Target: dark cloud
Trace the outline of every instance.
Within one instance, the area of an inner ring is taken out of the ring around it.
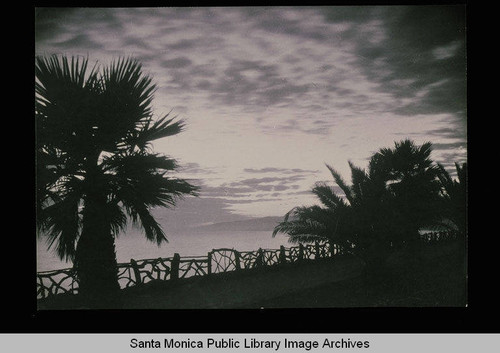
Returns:
[[[203,196],[216,197],[239,197],[241,193],[245,195],[242,196],[249,196],[251,193],[256,191],[256,189],[251,187],[235,187],[222,184],[222,186],[214,187],[206,186],[202,186],[201,191]]]
[[[83,48],[87,49],[96,50],[104,48],[104,45],[99,42],[92,39],[89,35],[81,33],[68,39],[58,42],[53,43],[55,47],[63,48],[67,48],[69,47],[83,49]]]
[[[268,88],[265,88],[260,91],[260,101],[265,105],[271,105],[283,102],[292,102],[292,100],[303,95],[305,93],[310,89],[310,84],[286,84],[282,83],[280,84],[274,85]]]
[[[188,53],[194,50],[197,50],[210,48],[211,51],[216,51],[223,48],[225,44],[225,39],[223,35],[217,35],[213,33],[203,33],[195,38],[181,39],[166,45],[166,49],[172,52]]]
[[[451,79],[438,86],[431,86],[423,89],[422,95],[418,99],[414,99],[411,103],[401,106],[394,110],[395,113],[402,115],[429,114],[435,114],[455,112],[458,111],[462,113],[458,116],[463,116],[466,108],[466,95],[465,76],[463,80],[455,79]]]
[[[178,169],[178,171],[183,173],[186,174],[215,174],[214,168],[201,167],[198,163],[191,162],[189,163],[182,163]]]
[[[254,168],[246,168],[245,167],[244,172],[249,173],[255,173],[259,174],[266,173],[281,173],[285,174],[298,173],[306,173],[308,174],[321,172],[318,170],[307,170],[296,168],[291,169],[285,168],[265,167],[267,168],[262,168],[258,169]]]
[[[312,171],[297,169],[263,168],[264,173],[279,172],[285,176],[268,176],[257,178],[249,178],[237,181],[224,183],[219,186],[202,186],[201,193],[202,197],[215,197],[222,198],[232,204],[235,200],[239,203],[245,202],[240,199],[248,200],[261,199],[263,195],[269,196],[274,193],[274,201],[280,192],[291,190],[297,190],[300,186],[294,183],[305,179]],[[245,171],[252,173],[256,173],[258,169],[246,169]],[[295,174],[292,175],[293,170],[295,170]],[[288,174],[282,172],[285,170]],[[262,194],[263,192],[270,194]]]
[[[291,196],[294,195],[292,196],[308,195],[312,195],[312,194],[311,190],[301,190],[303,191],[298,191],[290,192],[287,194]]]
[[[212,92],[211,99],[215,100],[227,105],[235,105],[255,107],[265,107],[279,103],[288,102],[299,97],[310,89],[310,85],[294,83],[286,79],[280,74],[279,65],[267,64],[259,60],[233,60],[229,65],[211,86]]]
[[[191,63],[192,63],[190,59],[185,57],[180,57],[172,59],[168,60],[165,60],[160,63],[160,66],[164,68],[175,68],[173,69],[180,68],[184,68],[191,65]]]
[[[124,46],[132,48],[132,50],[137,49],[142,50],[140,51],[147,50],[151,50],[151,47],[148,42],[144,41],[142,38],[138,37],[129,36],[123,39],[123,44]]]
[[[178,201],[175,207],[169,211],[164,208],[158,208],[153,210],[156,219],[163,224],[166,232],[189,229],[195,226],[210,223],[229,222],[242,220],[250,218],[236,214],[231,209],[231,205],[227,200],[215,197],[208,197],[188,197]]]
[[[73,8],[35,8],[35,43],[38,43],[47,40],[51,39],[61,31],[60,27],[60,23],[65,21],[69,17],[77,10]]]
[[[191,49],[198,45],[200,40],[196,39],[183,39],[168,45],[168,47],[172,50],[176,50]]]
[[[312,12],[311,9],[303,8],[298,17],[293,19],[283,16],[282,12],[287,10],[282,8],[251,8],[243,11],[253,22],[253,28],[256,30],[264,30],[273,34],[283,34],[289,36],[295,36],[299,38],[323,41],[328,39],[328,37],[324,30],[320,27],[316,28],[304,28],[303,21],[307,21],[309,13]]]
[[[465,143],[460,141],[461,142],[447,143],[433,143],[433,149],[437,151],[440,150],[446,151],[455,150],[466,147],[466,145]]]
[[[325,121],[321,124],[311,119],[306,115],[301,120],[295,119],[289,119],[282,123],[279,122],[277,123],[272,122],[271,124],[262,123],[261,126],[262,131],[266,133],[272,133],[277,131],[282,132],[300,132],[305,134],[322,135],[328,135],[333,124],[333,122],[329,122]],[[355,104],[349,104],[350,106]]]
[[[205,79],[200,81],[196,84],[196,88],[199,89],[203,90],[207,90],[211,89],[212,85],[210,81]]]
[[[325,135],[325,136],[330,134],[329,128],[316,128],[314,129],[305,129],[303,130],[305,133],[317,135]]]
[[[364,38],[361,34],[352,33],[356,38],[356,52],[358,59],[358,66],[370,80],[379,84],[381,91],[390,93],[399,98],[412,98],[411,103],[396,107],[393,112],[403,115],[426,114],[436,114],[446,112],[465,111],[466,101],[465,16],[464,6],[405,6],[398,8],[380,7],[359,12],[343,10],[341,16],[333,10],[326,16],[329,20],[340,21],[357,21],[361,25],[379,20],[385,35],[381,42],[371,43],[369,37]],[[405,84],[394,84],[405,80],[411,83]]]
[[[435,129],[427,131],[428,136],[435,136],[448,138],[453,139],[463,139],[466,133],[462,128],[456,127],[450,128],[452,127],[445,127],[447,128],[443,128]]]
[[[264,183],[273,183],[279,181],[287,180],[289,178],[275,177],[264,177],[260,178],[251,178],[232,183],[229,185],[249,185],[253,186]]]
[[[335,23],[341,23],[345,22],[354,23],[361,23],[366,22],[371,19],[379,12],[382,7],[359,6],[355,7],[343,6],[332,6],[330,7],[323,7],[317,8],[324,16],[327,21]]]
[[[50,43],[59,48],[78,50],[83,52],[88,51],[100,50],[106,47],[101,41],[111,37],[118,38],[123,30],[123,22],[116,9],[99,8],[37,8],[35,12],[35,41],[37,49],[40,45],[46,42]],[[88,35],[89,30],[96,31],[93,36]],[[67,38],[68,34],[72,37]]]
[[[257,198],[253,199],[247,198],[249,199],[228,200],[225,200],[226,203],[231,205],[232,204],[247,204],[256,203],[267,202],[276,201],[276,198]]]

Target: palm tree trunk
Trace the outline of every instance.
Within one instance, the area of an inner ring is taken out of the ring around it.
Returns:
[[[92,202],[87,202],[83,220],[84,224],[80,238],[78,242],[76,252],[75,265],[79,281],[79,292],[82,296],[92,300],[95,304],[99,304],[99,301],[105,301],[115,295],[119,289],[117,273],[117,264],[114,239],[105,220],[99,213],[99,208]]]
[[[119,288],[117,270],[117,264],[114,237],[111,232],[110,223],[106,216],[106,197],[98,177],[92,176],[89,172],[88,185],[88,189],[85,200],[82,223],[82,231],[76,248],[75,267],[79,282],[79,292],[83,298],[88,299],[90,303],[95,306],[105,306],[117,295]]]

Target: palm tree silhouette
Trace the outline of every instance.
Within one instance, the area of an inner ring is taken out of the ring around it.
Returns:
[[[417,147],[410,139],[395,143],[394,149],[386,148],[381,149],[370,158],[367,170],[362,169],[349,162],[351,173],[351,185],[347,184],[335,169],[326,164],[335,182],[342,190],[343,195],[336,194],[334,189],[324,183],[317,183],[312,191],[321,201],[322,206],[296,207],[286,214],[283,221],[276,226],[273,232],[273,236],[280,232],[288,235],[291,242],[308,242],[316,240],[327,239],[334,243],[339,244],[362,256],[370,264],[378,264],[384,259],[390,248],[398,244],[408,244],[418,236],[418,230],[434,222],[439,218],[436,213],[439,196],[439,184],[437,180],[438,169],[430,158],[431,144],[427,143]]]
[[[462,166],[455,162],[455,166],[457,174],[457,179],[453,179],[443,166],[439,163],[438,165],[440,173],[438,175],[442,188],[442,192],[443,202],[441,206],[444,221],[441,225],[449,229],[456,231],[463,236],[465,235],[467,224],[466,225],[467,217],[467,163],[463,163]]]
[[[286,214],[283,220],[274,229],[272,235],[275,236],[279,233],[287,234],[290,242],[293,243],[305,242],[303,243],[313,242],[319,240],[329,240],[330,242],[344,246],[348,246],[354,242],[354,234],[352,226],[353,214],[353,201],[351,192],[352,187],[345,184],[339,174],[330,166],[326,165],[337,183],[345,193],[347,200],[336,194],[333,188],[323,182],[317,182],[311,191],[320,201],[322,205],[304,206],[299,206],[295,207]]]
[[[412,141],[408,139],[395,143],[394,148],[382,148],[372,158],[379,174],[384,177],[389,201],[386,209],[388,220],[392,226],[391,235],[391,241],[398,243],[412,243],[419,239],[419,230],[433,225],[440,220],[440,211],[439,207],[440,197],[439,168],[430,157],[432,150],[432,144],[428,142],[418,146]]]
[[[176,200],[184,195],[196,195],[197,187],[184,180],[170,177],[169,173],[178,167],[174,159],[152,152],[150,141],[178,134],[184,127],[184,122],[166,115],[154,121],[151,106],[155,87],[151,77],[143,74],[141,63],[132,59],[118,59],[100,72],[96,66],[88,68],[88,59],[61,56],[39,57],[35,61],[35,81],[37,221],[38,232],[48,236],[50,247],[54,246],[59,258],[73,261],[79,281],[79,290],[82,295],[94,296],[112,293],[119,289],[117,277],[117,264],[114,241],[118,233],[126,227],[128,217],[133,223],[141,226],[147,239],[160,244],[167,240],[164,231],[151,213],[151,207],[169,207],[175,205]]]

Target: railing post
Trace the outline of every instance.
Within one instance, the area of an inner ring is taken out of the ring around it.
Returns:
[[[210,275],[212,272],[212,251],[210,251],[209,253],[208,251],[207,258],[207,273]]]
[[[137,262],[133,259],[131,259],[130,262],[134,275],[135,279],[136,286],[141,285],[142,283],[142,281],[139,269]]]
[[[257,266],[260,267],[261,267],[265,265],[263,252],[262,248],[260,248],[258,249]]]
[[[235,258],[235,262],[236,270],[241,270],[240,257],[240,253],[238,251],[234,250]]]
[[[330,256],[333,258],[335,254],[334,244],[332,242],[328,241],[329,247]]]
[[[286,256],[285,249],[283,245],[280,246],[279,260],[280,264],[282,264],[286,263]]]
[[[304,247],[302,243],[299,243],[299,249],[298,260],[301,261],[304,259]]]
[[[316,260],[320,258],[321,257],[320,250],[320,246],[318,241],[316,241],[315,244],[315,258]]]
[[[179,277],[180,256],[178,253],[174,253],[174,255],[171,264],[171,268],[170,279],[173,280],[177,280]]]
[[[160,263],[161,259],[162,258],[158,258],[156,261],[155,266],[157,268],[156,271],[157,279],[160,280],[161,276],[161,272],[158,268],[157,265],[159,261]]]

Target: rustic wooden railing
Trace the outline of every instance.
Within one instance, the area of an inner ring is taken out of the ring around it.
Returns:
[[[304,260],[312,260],[332,257],[349,252],[337,244],[333,244],[329,242],[316,242],[312,244],[300,244],[294,247],[281,246],[280,249],[259,249],[255,251],[239,251],[227,248],[214,249],[205,256],[180,257],[176,252],[173,257],[137,260],[131,259],[130,263],[118,263],[118,281],[122,289],[147,283],[153,280],[161,280],[166,281],[213,274],[257,268],[267,266],[274,266],[287,263],[294,263]],[[46,298],[50,296],[67,293],[78,294],[78,281],[74,270],[70,268],[60,270],[37,272],[37,299]],[[449,232],[435,232],[422,235],[422,242],[427,243],[437,243],[454,239],[455,235]]]
[[[310,260],[328,257],[341,253],[337,245],[332,246],[327,242],[318,243],[287,248],[283,246],[278,249],[259,249],[255,251],[238,251],[234,249],[224,248],[214,249],[205,256],[180,257],[176,252],[173,257],[137,260],[131,259],[130,263],[118,263],[118,282],[122,289],[147,283],[153,280],[161,280],[165,281],[249,269],[286,263],[292,263],[302,260]],[[70,268],[60,270],[37,272],[37,299],[46,298],[50,296],[67,293],[78,294],[78,281],[74,270]]]
[[[73,293],[77,292],[78,284],[76,279],[75,274],[72,268],[66,269],[51,271],[37,272],[37,298],[43,298],[54,295],[66,293]]]

